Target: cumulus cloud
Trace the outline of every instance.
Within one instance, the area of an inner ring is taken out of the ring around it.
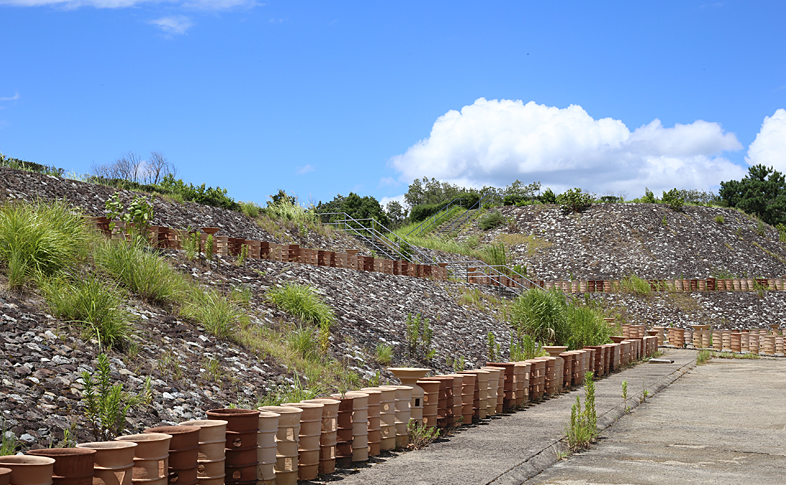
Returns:
[[[382,207],[386,207],[388,203],[392,201],[396,201],[400,203],[404,208],[409,209],[409,204],[405,200],[404,196],[406,195],[402,194],[397,196],[391,197],[382,197],[380,200],[380,204]]]
[[[743,149],[734,134],[724,132],[719,124],[705,121],[665,128],[658,119],[631,132],[622,121],[610,118],[594,119],[581,106],[573,105],[563,109],[513,100],[488,100],[481,98],[460,111],[452,110],[436,120],[429,137],[410,147],[405,153],[392,158],[389,163],[401,173],[401,180],[406,182],[424,176],[468,186],[506,185],[518,178],[524,181],[539,180],[545,185],[559,191],[576,186],[599,193],[627,191],[631,194],[643,193],[645,186],[657,191],[675,187],[708,190],[722,181],[743,176],[745,171],[722,156],[723,152]]]
[[[772,166],[777,170],[786,174],[786,109],[779,109],[770,117],[765,117],[760,130],[755,139],[750,145],[747,153],[746,162],[750,165],[761,164],[768,167]]]
[[[188,29],[194,25],[191,19],[185,16],[180,15],[176,16],[170,16],[152,20],[151,19],[148,23],[156,26],[166,33],[172,35],[181,35],[186,33]]]

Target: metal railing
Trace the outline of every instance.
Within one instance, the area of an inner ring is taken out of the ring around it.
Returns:
[[[489,278],[490,285],[508,289],[518,295],[527,290],[534,287],[542,288],[538,283],[515,271],[504,265],[490,265],[481,260],[474,260],[470,261],[455,261],[447,262],[447,268],[450,275],[457,279],[463,279],[469,282],[473,282],[479,278]],[[524,284],[525,280],[528,284]]]
[[[408,236],[412,235],[417,231],[415,235],[420,236],[437,224],[443,222],[442,218],[446,217],[454,206],[462,206],[463,202],[463,197],[455,197],[438,212],[425,220],[419,225],[408,233],[405,235]],[[458,199],[459,203],[455,203]]]
[[[392,231],[373,218],[356,219],[343,212],[316,213],[317,216],[341,216],[337,218],[330,218],[328,222],[322,222],[326,225],[332,225],[356,237],[381,254],[392,260],[403,260],[417,264],[437,264],[432,258],[396,235],[394,240],[390,239],[386,234],[394,234]],[[371,222],[370,227],[363,223],[365,221]]]
[[[488,199],[493,201],[494,195],[486,193],[480,199],[463,214],[458,217],[445,227],[440,228],[439,234],[443,234],[445,233],[449,234],[460,228],[473,217],[477,216],[484,200]]]

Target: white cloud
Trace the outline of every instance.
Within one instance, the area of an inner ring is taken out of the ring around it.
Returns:
[[[761,164],[768,167],[772,166],[782,173],[786,173],[786,109],[777,109],[772,117],[765,117],[760,130],[755,139],[749,147],[746,160],[749,165]]]
[[[178,16],[170,16],[152,20],[147,22],[158,27],[166,33],[172,35],[181,35],[186,33],[186,31],[194,25],[191,19],[185,16],[180,15]]]
[[[13,96],[9,97],[0,97],[0,102],[5,101],[11,101],[20,99],[20,97],[19,93],[17,93]]]
[[[518,178],[525,182],[537,180],[557,191],[577,186],[598,193],[626,191],[633,195],[643,193],[645,186],[657,191],[678,187],[708,190],[722,181],[743,176],[745,171],[722,156],[723,152],[743,149],[734,134],[724,132],[718,123],[700,121],[667,129],[657,119],[631,132],[622,121],[610,118],[594,119],[581,106],[573,105],[563,109],[513,100],[488,100],[481,98],[459,111],[451,110],[436,120],[429,137],[413,145],[404,154],[392,157],[389,163],[401,173],[400,179],[406,182],[425,176],[469,186],[495,185],[504,186]]]
[[[379,187],[393,186],[397,186],[400,185],[400,181],[399,183],[395,178],[391,177],[381,177],[379,183]]]
[[[404,208],[409,209],[409,205],[404,198],[404,194],[392,197],[381,197],[380,204],[383,208],[387,206],[388,203],[392,201],[396,201],[400,203]]]
[[[307,164],[307,165],[300,167],[297,168],[296,173],[299,175],[301,175],[309,173],[315,171],[315,167],[311,164]]]

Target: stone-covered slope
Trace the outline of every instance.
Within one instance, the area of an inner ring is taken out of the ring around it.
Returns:
[[[465,238],[472,234],[480,234],[483,242],[505,242],[514,264],[526,264],[530,275],[545,280],[617,279],[632,274],[648,279],[689,278],[704,278],[720,274],[753,277],[780,277],[786,275],[786,244],[779,242],[777,231],[769,225],[764,225],[736,210],[706,207],[685,206],[681,212],[675,212],[665,205],[632,203],[628,204],[596,204],[581,214],[565,214],[556,206],[550,205],[500,208],[501,212],[513,222],[484,233],[475,223],[473,229],[463,232],[460,237]]]

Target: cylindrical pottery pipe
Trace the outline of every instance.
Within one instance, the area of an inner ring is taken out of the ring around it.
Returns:
[[[485,370],[490,372],[488,385],[487,410],[487,415],[492,416],[500,413],[498,402],[500,397],[504,397],[504,369],[490,366],[481,367],[481,370]],[[499,383],[501,379],[503,383],[502,389],[500,389]]]
[[[216,409],[207,411],[208,419],[218,419],[227,421],[225,452],[225,483],[232,484],[256,480],[258,473],[258,463],[256,453],[258,436],[259,411],[246,409]]]
[[[55,460],[53,468],[53,479],[54,485],[91,485],[93,480],[94,470],[94,461],[93,457],[95,450],[84,448],[51,448],[27,451],[27,455],[49,457]]]
[[[350,468],[352,460],[353,430],[352,414],[354,397],[344,395],[334,399],[340,402],[337,415],[337,438],[335,466],[339,468]]]
[[[352,462],[359,462],[368,461],[368,402],[369,394],[357,391],[350,391],[345,394],[354,398],[353,403],[353,434],[352,457]]]
[[[369,456],[378,456],[381,450],[380,446],[381,438],[381,417],[380,413],[381,397],[381,391],[373,388],[364,388],[359,391],[369,394],[368,403],[368,443],[369,441],[368,452]],[[425,407],[425,401],[420,404]]]
[[[423,424],[422,412],[424,391],[417,384],[417,380],[423,378],[432,369],[422,368],[388,368],[388,371],[392,372],[396,378],[400,380],[402,385],[408,386],[412,387],[411,406],[410,405],[411,415],[411,419],[417,420],[418,424]]]
[[[409,445],[408,432],[408,425],[410,417],[410,410],[412,386],[379,386],[385,388],[392,388],[396,390],[396,399],[395,403],[396,409],[396,446],[400,448],[404,448]]]
[[[132,480],[135,451],[137,444],[132,442],[122,442],[115,441],[111,442],[90,442],[77,444],[77,448],[91,449],[97,452],[93,455],[94,467],[94,480],[97,485],[131,485]],[[97,484],[100,480],[101,484]]]
[[[463,410],[463,384],[464,374],[448,374],[447,376],[453,378],[453,407],[454,423],[457,427],[464,423]]]
[[[436,427],[437,423],[439,400],[439,394],[440,382],[423,378],[416,383],[424,390],[423,407],[423,426],[432,427]]]
[[[0,456],[0,467],[10,469],[9,482],[12,485],[49,485],[53,483],[53,468],[56,461],[52,458],[39,456],[21,455],[12,455],[10,456]]]
[[[116,437],[116,441],[128,441],[136,443],[133,472],[132,483],[148,485],[164,485],[168,482],[169,459],[169,444],[172,436],[168,434],[156,433],[140,434]]]
[[[337,438],[337,420],[340,401],[335,399],[321,398],[303,401],[308,402],[318,403],[323,405],[322,421],[322,432],[320,438],[320,455],[319,474],[329,474],[335,471],[336,450]]]
[[[487,362],[486,366],[498,367],[503,369],[503,409],[511,409],[513,404],[514,394],[514,372],[515,364],[511,362]]]
[[[142,433],[151,434],[157,433],[168,434],[172,436],[169,447],[169,463],[168,482],[172,485],[176,483],[179,485],[192,485],[196,483],[198,479],[197,468],[198,464],[199,434],[200,428],[195,426],[163,426],[146,429]]]
[[[257,408],[261,411],[279,414],[278,429],[276,436],[277,453],[275,470],[275,484],[296,485],[298,478],[299,450],[299,438],[302,409],[289,406],[265,406]]]
[[[198,436],[199,442],[197,466],[198,481],[203,485],[211,485],[217,483],[223,483],[225,475],[225,459],[226,429],[228,422],[224,420],[194,420],[180,423],[178,425],[187,426],[195,426],[199,428],[199,432]]]
[[[485,419],[487,415],[488,387],[488,383],[490,372],[478,369],[474,370],[468,370],[460,372],[460,374],[473,374],[477,376],[476,387],[476,393],[477,399],[473,399],[473,406],[477,408],[476,417],[479,419]]]
[[[0,468],[0,485],[9,485],[10,483],[10,475],[12,471],[11,469],[7,468]]]
[[[320,450],[320,441],[322,429],[322,413],[324,405],[317,403],[283,403],[282,406],[296,407],[302,409],[300,421],[299,441],[298,474],[299,480],[312,480],[318,477]]]

